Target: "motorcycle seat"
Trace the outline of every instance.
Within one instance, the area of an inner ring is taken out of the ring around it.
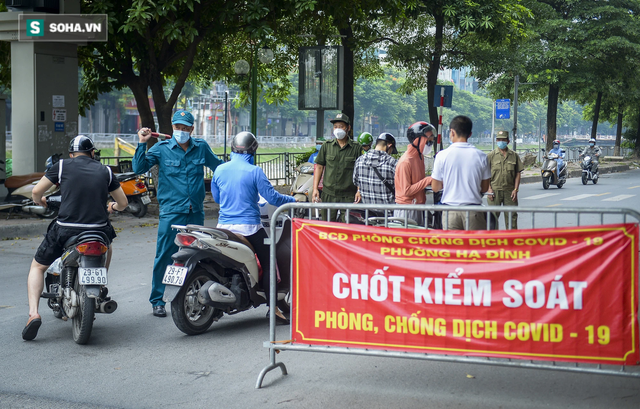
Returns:
[[[127,180],[135,178],[137,175],[136,176],[135,172],[128,172],[126,173],[118,173],[114,174],[115,177],[118,182],[122,182]]]
[[[39,181],[45,174],[44,172],[29,173],[31,174],[11,176],[5,180],[5,187],[8,189],[15,189],[26,185],[31,183],[35,181]]]
[[[63,248],[67,248],[75,244],[88,241],[99,241],[109,245],[109,240],[106,234],[100,231],[87,231],[77,235],[73,236],[66,241]]]

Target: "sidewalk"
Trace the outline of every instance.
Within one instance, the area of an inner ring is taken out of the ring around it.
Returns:
[[[50,221],[41,219],[35,216],[14,214],[7,220],[7,213],[0,212],[0,240],[24,239],[42,236],[46,231]],[[141,219],[126,213],[119,213],[111,216],[111,221],[117,232],[121,229],[148,226],[158,223],[158,206],[154,198],[149,206],[147,215]],[[600,174],[604,174],[627,171],[639,167],[636,161],[600,163]],[[212,200],[211,195],[207,194],[204,201],[205,220],[218,219],[219,205]],[[541,177],[540,168],[533,167],[528,170],[523,171],[521,183],[541,183]],[[581,177],[581,170],[578,163],[569,163],[569,178]],[[277,187],[283,193],[288,192],[288,187]]]

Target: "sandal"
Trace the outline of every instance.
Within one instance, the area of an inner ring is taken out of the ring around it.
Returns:
[[[42,323],[41,318],[37,317],[39,318],[34,318],[30,319],[25,327],[22,332],[22,336],[23,340],[30,341],[34,339],[37,335],[39,328]]]

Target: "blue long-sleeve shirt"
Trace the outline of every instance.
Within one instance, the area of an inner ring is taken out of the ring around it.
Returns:
[[[160,207],[160,214],[189,213],[190,209],[193,213],[204,212],[203,205],[205,195],[204,176],[204,166],[209,167],[213,172],[222,162],[212,151],[210,147],[204,140],[191,138],[189,146],[186,152],[172,137],[171,139],[157,143],[146,152],[146,143],[139,143],[132,161],[133,170],[137,175],[146,172],[154,165],[159,164],[159,181],[157,191],[157,197]]]
[[[268,203],[277,206],[296,201],[293,197],[280,194],[273,187],[260,167],[251,164],[252,155],[247,154],[231,153],[231,160],[221,165],[215,170],[211,185],[211,192],[214,200],[220,204],[219,224],[239,224],[256,225],[261,223],[258,201],[260,194]]]
[[[558,164],[558,169],[559,171],[563,164],[564,152],[563,154],[560,148],[551,148],[553,149],[549,150],[549,154],[550,154],[554,153],[558,155],[557,166]]]

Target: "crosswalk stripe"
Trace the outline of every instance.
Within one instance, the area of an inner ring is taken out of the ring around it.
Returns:
[[[595,196],[595,194],[581,194],[583,195],[578,195],[569,197],[567,198],[561,199],[559,200],[568,201],[572,201],[581,200],[586,198]]]
[[[605,199],[602,200],[604,201],[619,201],[636,196],[637,195],[620,195],[612,197]]]
[[[640,185],[636,186],[634,186],[627,188],[630,189],[640,188]]]
[[[533,196],[522,198],[519,200],[526,200],[528,199],[533,200],[540,199],[553,196],[559,195],[561,193],[544,193],[546,194],[541,194]]]

